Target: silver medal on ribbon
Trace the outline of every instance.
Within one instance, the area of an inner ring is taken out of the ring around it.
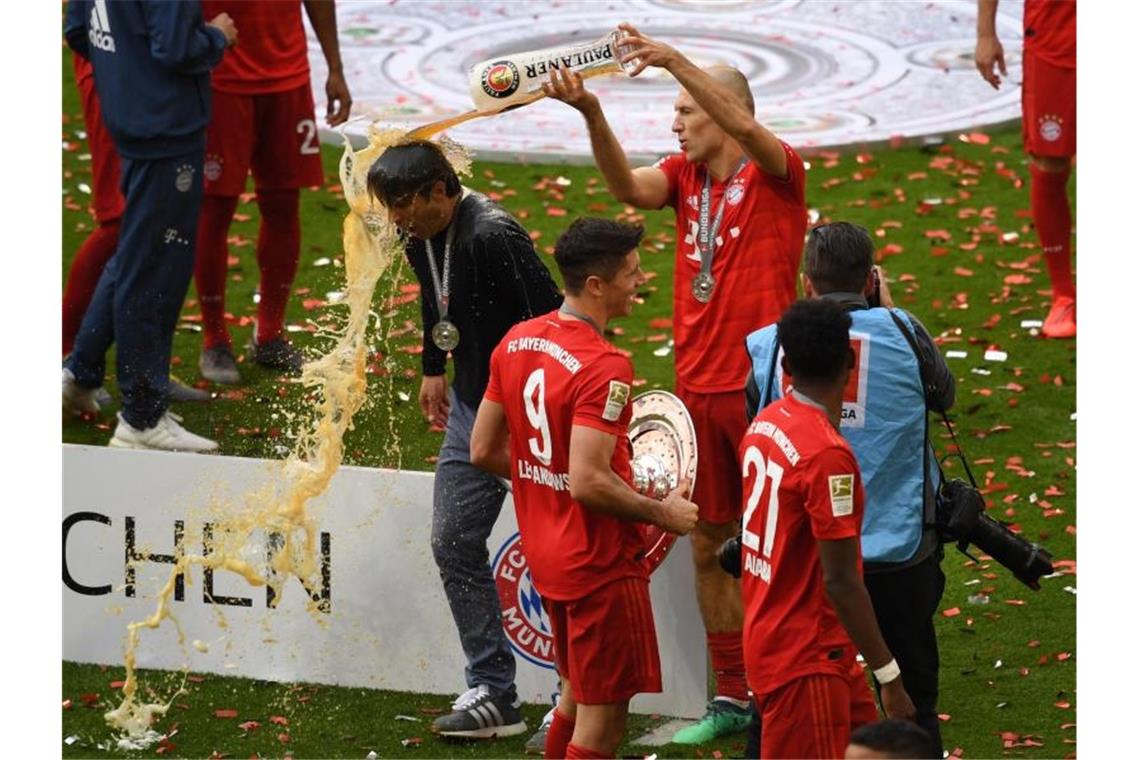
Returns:
[[[453,351],[458,345],[459,341],[459,332],[457,327],[450,321],[444,319],[437,323],[433,328],[431,334],[433,343],[441,350],[447,352]]]
[[[662,499],[683,479],[690,480],[689,498],[695,484],[697,461],[697,453],[695,429],[687,409],[678,397],[666,391],[654,390],[642,394],[633,399],[629,435],[633,451],[631,466],[635,491],[652,498]],[[645,557],[651,571],[661,564],[678,537],[650,524],[639,524],[646,542]]]
[[[711,273],[702,271],[694,277],[691,284],[692,294],[696,300],[702,303],[710,303],[715,285],[715,280]]]

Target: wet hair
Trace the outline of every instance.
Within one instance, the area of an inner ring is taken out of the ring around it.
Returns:
[[[898,719],[888,719],[864,725],[852,732],[849,743],[884,753],[893,758],[920,758],[932,756],[933,744],[930,735],[924,728],[910,721]]]
[[[872,269],[875,246],[867,230],[859,225],[841,221],[817,226],[811,230],[805,248],[803,269],[817,293],[846,292],[863,293],[868,275]]]
[[[456,196],[461,190],[458,177],[441,149],[435,144],[426,140],[414,140],[388,147],[369,169],[367,180],[370,194],[386,207],[398,207],[412,200],[416,193],[427,199],[436,181],[443,180],[448,197]]]
[[[751,114],[755,115],[755,102],[746,76],[736,68],[724,65],[711,66],[706,71],[713,79],[727,86]]]
[[[852,321],[847,312],[839,305],[831,301],[819,299],[799,299],[782,316],[777,325],[777,338],[784,352],[790,374],[798,381],[830,381],[838,377],[847,367],[850,346],[849,331]]]
[[[574,221],[559,237],[555,243],[555,260],[562,275],[566,292],[571,295],[579,295],[589,276],[597,276],[608,283],[615,277],[627,255],[640,244],[644,231],[643,226],[594,217],[582,217]]]

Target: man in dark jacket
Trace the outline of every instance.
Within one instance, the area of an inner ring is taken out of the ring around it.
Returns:
[[[110,446],[193,451],[215,451],[216,442],[186,431],[167,409],[168,371],[173,333],[193,269],[197,219],[201,201],[205,132],[210,113],[209,73],[238,35],[231,19],[224,13],[204,24],[199,2],[69,0],[64,34],[70,47],[92,62],[103,118],[121,158],[121,186],[126,203],[117,250],[104,270],[63,371],[63,407],[72,412],[98,411],[94,395],[104,380],[106,350],[115,342],[117,372],[124,405]]]
[[[466,678],[469,690],[454,703],[452,712],[435,720],[431,730],[443,736],[470,738],[504,737],[520,733],[527,728],[519,710],[515,683],[515,661],[502,627],[500,606],[486,543],[502,507],[507,489],[498,478],[470,464],[470,437],[477,409],[489,380],[491,353],[513,324],[557,309],[562,300],[552,277],[535,252],[529,234],[513,217],[482,194],[465,189],[441,149],[432,142],[415,141],[388,148],[371,167],[368,180],[370,191],[386,208],[390,219],[407,237],[406,255],[420,283],[424,338],[422,355],[423,373],[419,402],[427,420],[446,430],[436,469],[433,494],[432,548],[467,661]],[[454,379],[449,391],[446,366],[449,353],[454,361]]]

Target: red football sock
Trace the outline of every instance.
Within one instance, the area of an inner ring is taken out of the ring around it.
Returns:
[[[744,701],[749,700],[743,657],[742,630],[733,632],[707,633],[707,642],[717,682],[716,695]]]
[[[1071,267],[1071,230],[1072,216],[1067,190],[1067,184],[1070,174],[1069,170],[1060,173],[1044,171],[1031,163],[1031,211],[1048,269],[1055,299],[1059,297],[1075,298],[1076,294]]]
[[[282,336],[286,307],[298,265],[300,249],[299,193],[297,189],[258,191],[258,201],[261,217],[257,248],[257,255],[260,272],[260,298],[257,321],[257,343],[264,343]]]
[[[86,239],[76,253],[69,271],[62,302],[62,345],[63,357],[71,352],[84,315],[106,264],[115,253],[119,232],[119,219],[115,219],[96,227]]]
[[[197,236],[195,266],[195,284],[202,316],[203,338],[203,348],[207,349],[231,343],[225,321],[225,292],[229,250],[227,240],[229,229],[238,201],[237,196],[221,196],[205,195],[202,200]]]
[[[547,733],[544,751],[544,760],[561,759],[567,757],[568,746],[573,734],[575,722],[564,716],[559,710],[555,709],[553,719]]]
[[[585,760],[609,758],[609,755],[595,751],[584,747],[571,743],[567,745],[565,757],[569,760],[580,758]]]

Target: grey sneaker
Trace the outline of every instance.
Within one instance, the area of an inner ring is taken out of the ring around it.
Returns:
[[[460,738],[483,739],[519,735],[527,729],[522,716],[518,699],[512,694],[494,698],[486,685],[479,685],[460,696],[452,705],[452,712],[434,720],[430,730],[439,736]]]
[[[175,451],[185,451],[203,453],[216,451],[219,447],[216,442],[188,431],[180,425],[181,418],[168,410],[154,427],[142,430],[133,427],[124,419],[121,412],[118,416],[119,421],[114,434],[109,443],[110,447]]]
[[[199,369],[202,377],[212,382],[229,385],[240,385],[241,379],[234,356],[231,349],[228,345],[219,345],[202,351],[199,358]]]
[[[544,717],[539,728],[527,741],[524,746],[524,752],[529,755],[537,755],[542,756],[545,751],[546,738],[554,716],[554,708],[552,708]]]
[[[303,358],[301,352],[283,338],[277,338],[261,344],[257,343],[254,335],[249,342],[249,356],[254,362],[263,367],[283,372],[300,373],[303,363]]]
[[[207,391],[187,385],[171,375],[169,381],[167,396],[171,402],[204,402],[211,400],[211,394]]]
[[[99,402],[95,399],[100,388],[91,389],[80,386],[77,382],[73,373],[68,368],[63,368],[62,381],[62,407],[64,412],[75,415],[99,413],[100,409]]]

